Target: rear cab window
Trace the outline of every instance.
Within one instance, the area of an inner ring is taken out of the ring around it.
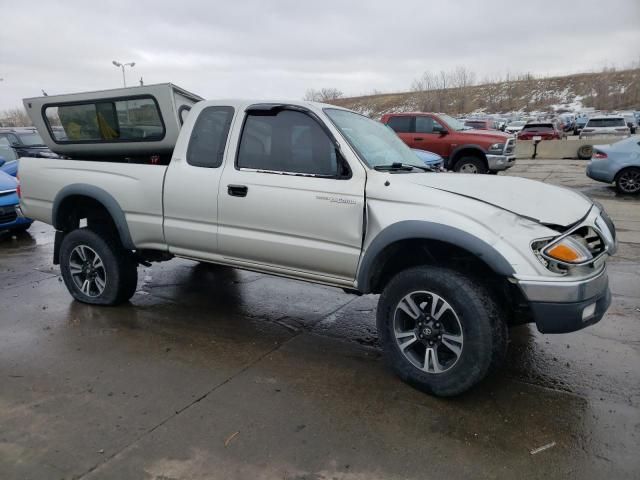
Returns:
[[[112,100],[102,100],[69,104],[48,105],[44,106],[44,117],[52,138],[57,143],[108,143],[112,142],[159,141],[165,137],[165,126],[157,103],[153,97],[149,96]]]
[[[216,168],[221,166],[223,159],[229,131],[234,113],[234,108],[229,106],[211,106],[203,109],[196,120],[190,138],[186,157],[187,163],[193,166],[207,168]]]

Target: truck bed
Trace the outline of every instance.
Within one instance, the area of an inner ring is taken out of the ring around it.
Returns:
[[[20,160],[20,176],[24,179],[21,184],[22,204],[25,213],[31,218],[51,224],[55,198],[67,189],[79,189],[74,194],[82,195],[82,188],[79,184],[90,185],[102,190],[118,201],[129,225],[133,243],[138,248],[161,250],[167,250],[163,230],[163,202],[162,197],[164,178],[167,170],[167,166],[121,163],[115,163],[106,161],[59,160],[25,157]],[[71,177],[75,183],[68,183]]]

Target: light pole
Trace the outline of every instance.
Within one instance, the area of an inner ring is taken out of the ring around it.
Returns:
[[[122,63],[114,60],[112,62],[113,65],[122,69],[123,85],[126,89],[125,69],[126,66],[133,67],[135,66],[135,62],[126,63]]]

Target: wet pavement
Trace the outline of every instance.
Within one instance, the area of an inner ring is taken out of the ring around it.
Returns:
[[[37,222],[26,236],[0,236],[0,479],[198,479],[213,478],[280,479],[571,478],[639,478],[640,467],[640,198],[619,197],[612,188],[584,177],[585,161],[520,161],[509,173],[578,189],[604,204],[619,228],[620,253],[609,263],[614,303],[601,323],[578,333],[543,336],[530,326],[514,327],[505,368],[462,397],[444,400],[424,395],[398,380],[382,362],[374,323],[376,296],[350,296],[336,289],[181,260],[140,268],[139,290],[128,305],[110,308],[91,307],[72,301],[51,262],[53,236],[51,228]]]

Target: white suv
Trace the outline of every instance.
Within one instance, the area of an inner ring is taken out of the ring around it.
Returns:
[[[586,137],[603,136],[607,136],[611,135],[618,136],[627,136],[630,134],[630,130],[623,116],[598,116],[589,118],[588,122],[581,131],[579,137],[581,139]]]

